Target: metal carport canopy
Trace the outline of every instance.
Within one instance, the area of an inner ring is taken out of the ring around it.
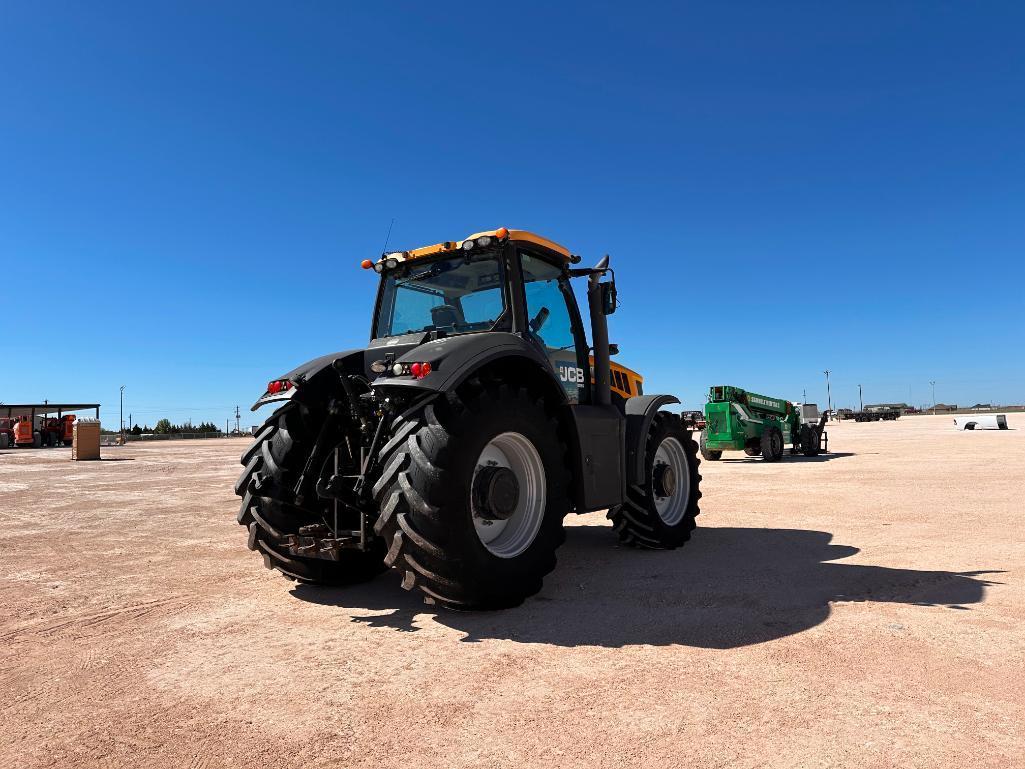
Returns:
[[[65,404],[57,403],[11,404],[0,402],[0,414],[9,417],[29,414],[33,416],[55,414],[62,415],[67,412],[94,410],[97,420],[99,416],[100,404],[93,403],[79,404],[73,403]]]

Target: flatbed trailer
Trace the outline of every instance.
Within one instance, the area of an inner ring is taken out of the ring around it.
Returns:
[[[887,409],[889,410],[867,411],[850,411],[842,410],[838,412],[838,418],[852,420],[858,422],[894,421],[902,415],[898,409]]]

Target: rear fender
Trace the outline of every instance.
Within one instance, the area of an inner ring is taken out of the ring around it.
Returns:
[[[561,395],[561,403],[565,403],[567,399],[564,386],[554,372],[548,359],[534,344],[514,333],[497,332],[441,338],[418,346],[395,359],[397,363],[430,362],[432,372],[419,380],[410,375],[402,376],[381,375],[371,383],[374,388],[395,388],[441,392],[453,391],[481,368],[501,359],[522,358],[524,365],[532,365],[541,372]]]
[[[353,369],[350,373],[362,373],[364,353],[362,350],[348,350],[334,353],[316,358],[301,365],[289,372],[270,381],[288,381],[292,383],[293,387],[287,390],[271,394],[268,389],[252,406],[250,410],[255,411],[266,404],[283,402],[291,399],[299,389],[320,381],[328,376],[327,372],[333,373],[333,367],[336,361],[343,361],[346,370]]]
[[[669,395],[645,395],[630,398],[625,401],[626,429],[626,471],[628,484],[643,485],[645,481],[645,458],[647,438],[654,415],[663,407],[670,404],[680,404],[679,398]]]

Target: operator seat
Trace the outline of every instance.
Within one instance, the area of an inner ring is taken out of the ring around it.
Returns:
[[[436,327],[443,328],[450,327],[454,327],[460,322],[459,313],[455,306],[442,304],[431,308],[432,324]]]

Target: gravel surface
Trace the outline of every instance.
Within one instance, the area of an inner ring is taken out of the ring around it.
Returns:
[[[911,417],[894,422],[830,426],[833,454],[769,464],[737,454],[702,464],[704,498],[697,533],[684,549],[672,552],[638,552],[618,547],[603,513],[572,517],[558,567],[540,594],[513,611],[479,614],[438,612],[401,590],[393,573],[353,590],[298,587],[267,570],[246,547],[232,491],[245,441],[220,440],[105,448],[103,462],[72,463],[69,449],[0,451],[0,767],[88,766],[209,767],[269,765],[287,767],[1020,767],[1025,765],[1025,597],[1021,577],[1025,563],[1025,417],[1010,415],[1011,431],[955,433],[951,417]]]

